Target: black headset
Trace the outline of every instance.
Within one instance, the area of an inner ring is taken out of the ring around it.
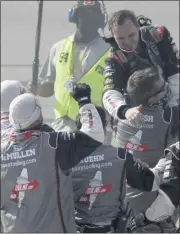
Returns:
[[[90,6],[91,4],[92,6],[95,1],[85,1],[79,0],[73,7],[69,9],[68,16],[69,22],[72,23],[76,23],[76,19],[75,15],[78,8],[82,6],[88,5]],[[100,23],[99,28],[100,28],[104,29],[108,22],[108,16],[104,2],[105,1],[101,1],[102,4],[100,4],[101,6],[101,10],[102,22],[100,19]]]
[[[137,18],[138,24],[139,22],[140,27],[147,26],[151,25],[152,24],[152,20],[147,17],[146,17],[143,15],[139,15]]]

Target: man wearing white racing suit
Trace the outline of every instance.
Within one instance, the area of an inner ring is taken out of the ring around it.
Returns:
[[[90,87],[85,84],[78,84],[73,88],[72,95],[79,104],[82,128],[78,131],[73,133],[65,132],[48,132],[43,130],[43,119],[40,104],[38,100],[33,94],[27,93],[21,95],[15,98],[11,103],[9,117],[12,127],[12,131],[6,144],[1,149],[1,221],[4,232],[52,232],[65,233],[76,232],[74,217],[74,210],[72,186],[71,175],[69,170],[101,145],[104,140],[104,134],[101,120],[97,111],[90,99]]]

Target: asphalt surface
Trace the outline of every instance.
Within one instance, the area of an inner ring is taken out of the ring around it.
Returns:
[[[1,80],[12,79],[16,79],[26,84],[30,80],[32,79],[32,64],[34,56],[35,44],[35,35],[37,20],[37,14],[38,6],[36,1],[1,1]],[[151,18],[154,24],[165,25],[170,31],[179,48],[179,1],[106,1],[105,3],[109,14],[119,9],[129,9],[134,11],[138,14],[143,14]],[[42,65],[52,45],[59,40],[60,40],[67,36],[75,30],[75,25],[68,22],[68,10],[76,1],[45,1],[44,6],[42,32],[40,54],[40,63]],[[53,111],[53,98],[39,98],[43,107],[43,113],[46,121],[51,122],[54,116]]]

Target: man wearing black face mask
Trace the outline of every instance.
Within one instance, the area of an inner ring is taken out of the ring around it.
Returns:
[[[175,142],[178,134],[179,124],[179,118],[175,115],[179,115],[179,111],[175,110],[179,107],[169,107],[167,103],[169,92],[168,86],[161,75],[159,74],[159,70],[155,68],[148,68],[143,70],[139,70],[133,73],[130,77],[127,84],[127,90],[130,106],[126,108],[126,111],[131,108],[135,108],[141,104],[142,122],[137,125],[133,117],[131,121],[125,120],[118,120],[117,133],[117,141],[119,147],[126,148],[133,154],[135,158],[143,162],[150,167],[154,167],[160,159],[160,155],[163,155],[164,148],[169,146],[171,143]],[[135,214],[146,211],[147,209],[152,203],[157,195],[157,192],[143,192],[128,186],[127,189],[127,193],[126,197],[132,208]]]
[[[74,84],[78,82],[82,82],[90,85],[92,92],[92,102],[97,105],[101,105],[102,101],[103,81],[104,83],[103,70],[104,64],[109,52],[109,46],[102,38],[98,32],[99,29],[104,29],[107,21],[107,15],[104,3],[101,3],[97,1],[78,1],[69,11],[69,21],[76,24],[77,28],[75,33],[67,38],[53,45],[49,55],[39,75],[39,85],[35,88],[31,83],[29,86],[30,91],[44,97],[49,97],[55,94],[55,108],[54,108],[56,119],[53,125],[54,129],[60,131],[72,131],[76,130],[75,119],[78,113],[78,104],[71,96],[69,92]]]

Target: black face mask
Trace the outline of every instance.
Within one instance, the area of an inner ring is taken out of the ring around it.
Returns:
[[[88,9],[79,9],[76,16],[77,21],[76,26],[77,24],[77,30],[75,39],[78,41],[88,42],[92,40],[96,37],[98,36],[98,30],[102,24],[102,13],[100,12],[96,9],[90,9],[86,8]]]

